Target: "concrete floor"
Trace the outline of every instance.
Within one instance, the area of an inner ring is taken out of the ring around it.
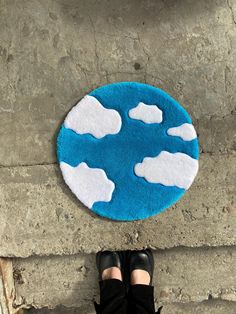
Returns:
[[[33,0],[0,0],[0,195],[0,257],[12,257],[16,294],[15,305],[43,309],[32,313],[92,313],[92,300],[98,296],[94,259],[94,253],[101,249],[136,249],[149,246],[155,250],[156,265],[155,298],[157,303],[165,305],[163,313],[235,313],[236,303],[236,265],[235,148],[236,124],[235,120],[236,82],[236,0],[228,0],[49,0],[45,1]],[[164,89],[180,102],[190,113],[199,136],[201,150],[200,171],[196,181],[183,199],[165,212],[148,220],[129,223],[115,223],[96,216],[79,203],[64,184],[56,163],[55,140],[61,122],[74,103],[95,87],[116,81],[134,81],[145,82]]]

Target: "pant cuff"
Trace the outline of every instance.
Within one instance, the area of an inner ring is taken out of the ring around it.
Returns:
[[[154,295],[154,287],[149,285],[137,284],[135,285],[131,285],[130,290],[131,293],[137,295],[135,296],[140,296],[149,297]]]

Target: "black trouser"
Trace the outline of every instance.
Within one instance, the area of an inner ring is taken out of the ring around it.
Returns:
[[[135,285],[131,286],[127,294],[126,292],[126,288],[123,282],[119,280],[115,279],[110,279],[99,282],[100,288],[100,304],[95,303],[96,314],[151,314],[160,313],[160,309],[156,312],[155,312],[153,291],[154,293],[154,287],[146,285]]]

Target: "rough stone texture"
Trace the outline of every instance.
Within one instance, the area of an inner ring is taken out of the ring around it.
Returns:
[[[163,309],[162,314],[215,314],[219,313],[226,314],[235,314],[235,304],[236,303],[232,302],[213,301],[213,302],[192,303],[186,304],[170,304],[166,305]],[[77,313],[80,314],[84,314],[82,313]]]
[[[214,314],[218,313],[231,314],[235,314],[235,306],[234,302],[213,301],[211,302],[207,301],[207,302],[198,303],[180,304],[171,304],[165,305],[161,313],[164,314]],[[58,307],[58,308],[52,310],[48,309],[44,309],[36,310],[38,309],[25,310],[24,314],[96,314],[92,309],[89,313],[87,309],[83,310],[75,308]]]
[[[15,286],[15,282],[13,277],[13,273],[12,260],[8,258],[0,258],[0,313],[3,314],[20,314],[19,311],[21,308],[21,303],[18,307],[14,304],[16,296]]]
[[[180,303],[166,304],[163,308],[161,314],[214,314],[218,313],[229,314],[235,314],[235,302],[230,302],[214,300],[212,301],[205,301],[201,303],[197,303],[181,304]],[[51,310],[46,308],[37,310],[35,309],[25,310],[24,314],[96,314],[92,309],[88,311],[88,309],[74,308],[57,307],[56,309]]]
[[[197,127],[203,151],[210,152],[227,151],[235,149],[234,137],[235,125],[232,121],[235,110],[236,83],[235,62],[235,0],[202,0],[176,1],[172,0],[158,1],[154,0],[88,1],[69,0],[27,1],[0,0],[0,66],[1,70],[0,91],[0,111],[1,115],[0,134],[0,164],[7,166],[11,165],[52,163],[56,160],[54,147],[57,130],[65,115],[75,102],[92,89],[102,84],[123,80],[127,81],[134,80],[156,85],[164,89],[180,101],[190,113]]]
[[[12,308],[12,302],[15,294],[14,287],[14,282],[12,274],[12,263],[10,259],[4,259],[0,258],[0,313],[3,314],[14,314],[11,312]]]
[[[155,294],[155,301],[161,304],[178,303],[201,302],[212,298],[217,299],[231,301],[236,301],[236,285],[235,281],[236,271],[236,248],[223,248],[174,249],[155,252],[155,274],[154,278]],[[92,300],[98,299],[98,291],[97,274],[95,262],[95,255],[92,254],[88,255],[76,255],[68,257],[33,257],[26,259],[14,259],[14,268],[17,278],[15,283],[17,295],[17,302],[21,304],[23,302],[27,306],[32,306],[37,308],[46,307],[53,308],[59,304],[70,307],[86,308],[88,312],[93,306]]]
[[[145,247],[158,248],[167,248],[177,246],[199,246],[236,245],[236,216],[235,199],[236,193],[235,154],[217,155],[201,154],[200,172],[193,186],[179,202],[164,212],[149,219],[141,221],[120,223],[104,219],[94,214],[82,205],[72,194],[63,181],[57,166],[38,166],[7,168],[0,168],[0,175],[3,179],[0,183],[0,204],[1,208],[0,243],[0,256],[13,256],[26,257],[31,255],[66,254],[74,254],[80,252],[95,252],[101,249],[132,249]],[[114,233],[117,237],[114,243]]]

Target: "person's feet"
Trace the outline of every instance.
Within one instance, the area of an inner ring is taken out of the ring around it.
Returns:
[[[145,285],[149,285],[151,284],[154,268],[154,263],[153,256],[151,250],[143,250],[141,251],[132,251],[131,250],[129,259],[130,267],[130,284],[133,285],[141,284]]]
[[[122,255],[118,252],[108,251],[104,251],[102,252],[98,252],[96,256],[96,261],[97,267],[99,272],[100,280],[117,279],[122,281],[122,273],[121,268],[122,270]]]
[[[150,285],[152,280],[153,272],[154,268],[154,264],[152,252],[149,250],[143,250],[141,251],[132,251],[128,252],[128,258],[127,262],[129,263],[130,283],[132,285],[142,284],[145,285]],[[124,262],[126,258],[124,256],[124,252],[119,252],[105,251],[103,252],[99,252],[96,257],[97,267],[99,271],[100,280],[104,280],[115,279],[122,281],[123,279],[122,271],[124,271]]]

